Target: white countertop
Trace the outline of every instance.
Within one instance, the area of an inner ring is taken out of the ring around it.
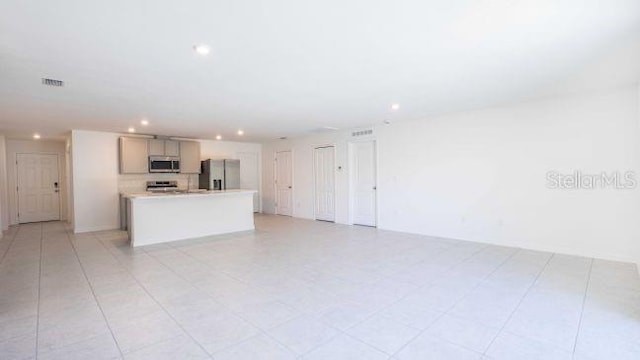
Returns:
[[[121,195],[132,200],[145,199],[158,199],[202,197],[207,196],[227,196],[249,194],[253,194],[257,192],[256,190],[246,190],[242,189],[230,190],[209,190],[193,189],[188,192],[167,193],[161,192],[123,192]]]

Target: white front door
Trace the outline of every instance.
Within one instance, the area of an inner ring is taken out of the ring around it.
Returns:
[[[376,152],[375,141],[369,141],[365,142],[356,142],[351,144],[352,162],[353,169],[352,174],[352,206],[353,214],[352,219],[354,224],[370,226],[376,226]]]
[[[275,166],[276,180],[275,178],[276,186],[276,214],[283,215],[292,216],[293,214],[292,163],[292,156],[291,151],[276,152]]]
[[[315,218],[318,220],[331,221],[335,221],[335,172],[334,168],[335,160],[335,153],[333,145],[324,147],[319,147],[314,150],[314,164],[315,186]]]
[[[58,170],[58,155],[52,154],[17,154],[17,180],[18,202],[18,219],[19,223],[37,222],[42,221],[60,220],[59,196],[60,184]]]
[[[250,152],[237,152],[237,157],[240,161],[240,188],[243,189],[254,190],[259,191],[259,169],[258,154]],[[258,192],[254,194],[253,203],[254,212],[260,212],[260,196]]]

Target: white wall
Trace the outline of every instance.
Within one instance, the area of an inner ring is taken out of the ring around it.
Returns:
[[[101,132],[73,130],[71,138],[71,155],[73,206],[72,224],[75,232],[82,232],[103,230],[119,228],[119,195],[121,191],[143,191],[147,180],[177,180],[182,188],[187,186],[187,174],[155,174],[119,175],[119,161],[118,138],[124,134]],[[201,140],[201,158],[235,158],[238,152],[255,152],[260,156],[261,148],[260,144],[219,141]],[[197,187],[197,175],[191,175],[191,187]]]
[[[66,160],[65,143],[61,141],[35,140],[20,140],[6,139],[6,157],[8,197],[8,202],[9,222],[11,225],[18,224],[18,215],[17,217],[18,204],[16,187],[17,178],[16,155],[19,153],[30,153],[53,154],[58,155],[58,170],[60,185],[60,214],[61,220],[67,220],[67,196],[66,179],[65,175],[66,171]]]
[[[350,132],[343,132],[328,133],[308,137],[285,140],[279,140],[263,145],[263,212],[270,213],[275,213],[275,195],[274,168],[275,152],[292,150],[293,176],[293,217],[314,219],[314,203],[313,152],[314,148],[333,144],[336,148],[336,158],[335,164],[336,168],[341,167],[341,171],[336,171],[335,185],[336,189],[336,222],[345,224],[349,221],[348,217],[349,213],[348,188],[349,184],[347,147],[350,139]]]
[[[7,177],[6,154],[6,140],[4,136],[0,135],[0,238],[2,235],[2,231],[8,229],[9,221],[8,208]]]
[[[75,233],[83,232],[115,229],[119,227],[118,160],[118,134],[112,133],[89,131],[73,130],[71,134],[72,179],[73,203],[73,218],[72,225]]]
[[[633,252],[638,250],[640,203],[637,190],[552,190],[547,188],[546,173],[552,169],[567,173],[578,170],[588,173],[637,170],[637,110],[637,88],[627,88],[606,94],[551,100],[444,116],[425,121],[393,125],[378,131],[379,149],[380,228],[566,253],[629,261],[634,261]]]
[[[373,128],[378,147],[378,191],[379,227],[385,229],[618,260],[638,262],[640,258],[640,220],[640,190],[547,190],[546,173],[551,170],[566,172],[580,170],[586,173],[638,170],[639,99],[638,86],[621,88],[607,93],[553,99],[436,117],[420,121],[406,122]],[[273,212],[273,157],[276,150],[292,149],[294,153],[294,216],[313,218],[312,151],[314,144],[337,143],[337,163],[345,169],[337,174],[337,222],[348,223],[348,176],[347,133],[338,133],[266,144],[263,150],[264,212]]]
[[[636,139],[640,139],[640,82],[637,86],[637,126]],[[635,151],[637,156],[636,164],[636,168],[639,173],[640,171],[640,141],[636,141],[636,147]],[[636,253],[636,266],[640,275],[640,246],[639,244]]]
[[[73,188],[72,173],[73,175],[72,166],[71,139],[71,133],[69,133],[65,141],[65,168],[66,190],[67,212],[67,218],[69,222],[73,225]]]
[[[248,153],[255,154],[258,161],[257,178],[258,189],[250,189],[253,190],[257,190],[257,211],[262,211],[262,177],[263,173],[262,168],[262,145],[255,143],[247,143],[223,141],[211,140],[200,140],[201,146],[201,160],[212,159],[241,159],[240,153]],[[245,172],[242,169],[245,164],[241,161],[240,165],[241,169],[241,172]]]
[[[201,146],[201,160],[210,159],[236,159],[239,152],[252,152],[261,154],[262,148],[262,144],[224,141],[208,140],[200,140]]]

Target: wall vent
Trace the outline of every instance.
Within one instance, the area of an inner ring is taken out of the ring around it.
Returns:
[[[365,136],[374,134],[372,129],[368,129],[366,130],[353,131],[351,134],[352,137]]]
[[[42,84],[48,86],[60,87],[64,86],[64,82],[61,80],[52,79],[48,78],[42,78]]]

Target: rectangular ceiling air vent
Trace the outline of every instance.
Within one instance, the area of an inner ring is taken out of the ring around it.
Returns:
[[[365,130],[353,131],[351,135],[352,137],[365,136],[374,134],[372,129],[369,129]]]
[[[47,86],[62,87],[64,86],[64,82],[60,80],[53,79],[47,78],[42,78],[42,84]]]

